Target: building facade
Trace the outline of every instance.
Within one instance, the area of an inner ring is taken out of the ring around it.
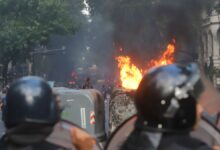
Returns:
[[[220,0],[216,0],[214,4],[209,11],[204,11],[203,16],[203,29],[201,32],[201,48],[199,54],[199,60],[202,65],[203,67],[204,65],[204,70],[205,72],[213,82],[216,87],[219,88],[220,88],[220,11],[218,10],[220,5]]]

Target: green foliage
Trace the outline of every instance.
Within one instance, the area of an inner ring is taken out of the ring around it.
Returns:
[[[79,14],[80,4],[76,2],[69,0],[0,0],[0,59],[4,62],[20,60],[25,60],[29,55],[30,50],[36,45],[40,44],[44,44],[48,41],[51,34],[63,34],[74,33],[80,25],[77,18]]]

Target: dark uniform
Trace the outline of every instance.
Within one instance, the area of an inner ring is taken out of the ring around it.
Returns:
[[[211,148],[205,143],[195,138],[191,137],[189,133],[181,134],[177,134],[177,133],[175,134],[164,134],[162,140],[160,142],[160,146],[159,144],[158,150],[211,150]]]
[[[54,145],[44,141],[42,142],[40,142],[33,144],[30,143],[29,145],[27,142],[27,145],[23,145],[13,144],[12,141],[3,140],[3,138],[0,144],[0,149],[3,150],[63,150],[65,149],[59,146]]]
[[[52,96],[52,91],[49,85],[43,80],[39,78],[35,77],[24,77],[12,84],[7,94],[3,114],[4,118],[4,122],[7,129],[6,134],[1,138],[0,145],[0,150],[61,150],[65,149],[59,146],[51,144],[45,141],[45,140],[50,134],[53,130],[54,125],[59,121],[59,110],[56,102],[53,95]]]
[[[146,74],[142,80],[136,93],[135,99],[135,103],[138,113],[138,118],[136,122],[134,130],[125,142],[121,147],[121,150],[190,150],[210,150],[211,148],[203,142],[190,136],[190,133],[193,129],[197,121],[197,100],[203,89],[201,80],[199,70],[196,64],[191,64],[187,66],[183,66],[175,64],[170,65],[157,68],[150,71]]]
[[[143,127],[140,123],[138,126],[138,122],[137,120],[135,129],[128,138],[121,148],[121,150],[211,150],[211,148],[205,143],[195,138],[191,137],[189,133],[171,133],[163,134],[152,132],[147,131],[147,130],[141,127]],[[156,146],[155,144],[154,146],[153,142],[157,142]],[[153,138],[154,133],[156,135],[161,135],[159,136],[154,136]],[[152,138],[152,140],[149,139]]]

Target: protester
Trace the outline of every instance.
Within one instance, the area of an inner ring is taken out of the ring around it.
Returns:
[[[6,86],[4,89],[3,87],[3,89],[0,96],[1,102],[2,102],[2,104],[5,99],[8,89]]]
[[[93,89],[93,86],[89,77],[87,77],[84,84],[83,84],[82,88],[85,89]]]

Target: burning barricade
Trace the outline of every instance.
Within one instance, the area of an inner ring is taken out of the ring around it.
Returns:
[[[139,68],[134,64],[129,56],[120,56],[116,57],[116,61],[118,62],[118,67],[120,70],[120,78],[122,85],[123,88],[132,90],[136,90],[142,78],[144,73],[148,71],[150,68],[160,66],[171,64],[174,62],[175,43],[175,40],[173,40],[169,45],[168,43],[167,49],[163,52],[161,56],[156,59],[153,59],[149,61],[144,69],[141,69]]]

